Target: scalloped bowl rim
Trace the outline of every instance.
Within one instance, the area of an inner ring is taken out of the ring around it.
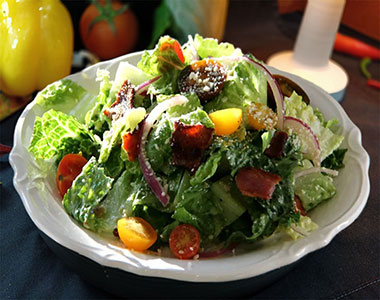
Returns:
[[[10,154],[9,161],[15,173],[13,183],[22,200],[28,214],[37,227],[50,238],[61,245],[102,265],[116,268],[142,276],[158,277],[193,282],[223,282],[251,278],[285,266],[295,262],[307,254],[325,246],[341,231],[351,224],[360,214],[366,203],[370,190],[368,173],[369,165],[369,156],[361,144],[361,133],[357,126],[351,121],[341,106],[333,98],[320,88],[302,78],[270,68],[274,72],[287,76],[299,84],[310,93],[320,96],[315,102],[324,105],[325,109],[324,113],[332,111],[339,116],[347,144],[349,156],[348,161],[352,161],[359,166],[358,175],[360,182],[355,195],[355,199],[351,199],[349,208],[332,221],[319,228],[303,239],[292,241],[276,240],[265,243],[252,251],[234,256],[203,260],[179,260],[174,258],[162,257],[141,253],[137,253],[108,243],[101,237],[79,226],[67,216],[66,225],[72,230],[69,234],[54,224],[54,220],[47,218],[43,215],[44,209],[49,210],[49,203],[43,200],[44,196],[36,187],[32,185],[27,175],[28,171],[26,162],[32,160],[22,142],[24,131],[35,104],[35,99],[25,109],[18,120],[14,135],[14,146]],[[91,66],[78,73],[67,77],[75,81],[86,74],[94,73],[96,68],[105,68],[116,65],[121,61],[136,61],[143,52],[136,52]],[[53,195],[48,195],[48,201],[54,201]],[[328,208],[319,208],[322,212]],[[64,214],[63,208],[59,203]]]

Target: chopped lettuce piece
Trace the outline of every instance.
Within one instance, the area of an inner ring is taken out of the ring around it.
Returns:
[[[183,193],[179,201],[176,205],[176,208],[172,217],[182,223],[187,223],[192,225],[199,229],[202,236],[205,240],[207,239],[211,240],[217,237],[223,228],[224,226],[223,212],[218,199],[214,197],[207,182],[202,184],[188,187]]]
[[[66,212],[85,227],[94,231],[98,231],[100,218],[98,218],[104,214],[104,209],[98,206],[102,200],[108,193],[111,190],[113,179],[105,175],[104,169],[98,166],[95,157],[92,157],[83,168],[82,171],[73,182],[71,187],[65,195],[62,201]]]
[[[43,159],[45,160],[55,158],[59,161],[65,154],[72,153],[77,153],[82,152],[86,158],[97,153],[97,142],[94,136],[89,132],[85,126],[77,121],[74,117],[58,111],[50,110],[45,112],[41,118],[37,117],[36,119],[31,142],[28,149],[36,159]]]
[[[262,152],[263,152],[267,149],[270,144],[272,138],[274,134],[274,130],[269,130],[271,131],[267,131],[263,133],[262,133],[261,137],[262,141]]]
[[[78,103],[87,92],[83,87],[69,79],[62,79],[50,84],[37,94],[35,101],[39,105],[46,109],[52,109],[61,111],[67,113]]]
[[[223,211],[224,223],[225,226],[229,225],[241,216],[246,210],[246,208],[239,199],[239,198],[235,196],[231,193],[231,189],[234,184],[231,177],[227,176],[215,182],[211,186],[211,190],[214,194],[220,201],[221,206]]]
[[[112,188],[101,203],[97,206],[98,210],[102,210],[104,213],[100,215],[97,219],[96,224],[96,230],[99,231],[112,233],[115,227],[116,228],[118,219],[127,216],[133,215],[133,202],[129,198],[131,191],[131,183],[134,178],[132,174],[126,169],[121,176],[117,180],[113,185]]]
[[[224,42],[225,43],[218,43],[218,40],[213,38],[204,38],[197,33],[194,38],[194,45],[197,51],[200,58],[201,59],[209,57],[213,57],[232,56],[230,55],[239,56],[243,56],[243,54],[239,48],[235,48],[232,44]]]
[[[167,114],[171,117],[179,117],[185,114],[187,114],[194,111],[198,109],[202,109],[199,98],[198,97],[195,93],[191,93],[191,94],[185,96],[188,100],[188,102],[184,104],[175,106],[167,110]],[[167,99],[167,97],[158,97],[157,101],[158,103],[163,101]]]
[[[148,90],[148,94],[155,95],[171,95],[177,93],[178,91],[177,79],[180,73],[180,70],[176,69],[171,69],[161,75],[159,79],[149,86]]]
[[[336,149],[336,150],[322,161],[322,167],[324,167],[330,169],[331,169],[337,170],[345,167],[344,162],[343,162],[345,154],[347,151],[347,149]]]
[[[191,185],[195,185],[200,184],[210,178],[215,174],[222,156],[222,152],[218,151],[220,152],[215,152],[211,154],[211,155],[206,161],[206,162],[199,166],[199,167],[196,172],[193,176],[190,181]]]
[[[196,109],[196,110],[187,114],[183,115],[177,119],[185,124],[190,125],[201,124],[208,128],[214,128],[214,124],[205,111],[199,108]]]
[[[99,160],[100,163],[104,163],[108,158],[111,152],[112,148],[116,145],[121,144],[122,138],[122,133],[127,132],[132,132],[143,119],[144,119],[146,112],[144,108],[138,107],[140,108],[135,108],[129,109],[125,111],[122,117],[112,122],[110,131],[106,131],[103,136],[103,140],[101,146]]]
[[[101,136],[105,130],[107,130],[109,126],[108,122],[110,122],[108,118],[104,115],[103,110],[104,106],[106,105],[112,84],[109,77],[110,75],[108,71],[99,69],[98,68],[96,81],[100,81],[99,95],[98,93],[94,107],[89,111],[87,113],[85,117],[85,122],[88,128],[98,135]]]
[[[260,103],[267,104],[267,84],[266,79],[263,73],[252,65],[245,61],[240,61],[234,65],[231,72],[229,72],[224,86],[220,94],[214,99],[205,105],[206,111],[210,112],[222,109],[231,108],[242,108],[243,112],[251,103]]]
[[[336,189],[333,183],[333,180],[330,176],[324,175],[321,173],[315,173],[299,177],[295,181],[295,185],[294,189],[295,193],[300,199],[305,210],[308,211],[320,204],[321,202],[326,200],[332,197],[336,194]]]
[[[321,149],[321,160],[323,160],[339,147],[342,142],[344,138],[342,135],[335,134],[328,126],[332,127],[331,126],[337,122],[329,123],[321,120],[321,114],[318,110],[316,114],[315,111],[311,106],[306,104],[302,99],[303,98],[294,92],[290,97],[285,97],[285,113],[286,115],[298,118],[310,126],[317,138]]]
[[[149,136],[148,141],[146,145],[146,150],[149,162],[154,170],[163,172],[165,174],[170,174],[175,168],[170,164],[168,164],[168,161],[171,161],[172,155],[172,150],[170,144],[172,133],[174,129],[173,123],[167,118],[161,118],[158,124],[154,127]]]
[[[293,223],[289,226],[280,226],[278,229],[279,232],[284,232],[290,236],[293,240],[304,237],[310,234],[310,233],[318,228],[318,225],[312,221],[310,217],[300,215],[299,221],[297,223]]]
[[[180,70],[184,69],[184,63],[182,63],[176,52],[176,43],[179,43],[174,39],[173,39],[168,36],[162,36],[159,40],[154,50],[152,51],[145,51],[140,61],[137,66],[140,69],[144,72],[152,76],[155,76],[163,74],[173,69]]]

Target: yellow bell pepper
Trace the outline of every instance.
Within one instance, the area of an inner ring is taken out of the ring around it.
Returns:
[[[0,90],[10,95],[20,96],[24,96],[29,94],[36,90],[41,90],[48,84],[68,75],[71,71],[71,67],[73,51],[73,26],[69,12],[59,0],[0,0]]]

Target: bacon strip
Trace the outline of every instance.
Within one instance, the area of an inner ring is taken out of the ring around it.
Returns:
[[[295,208],[295,213],[300,212],[300,213],[302,216],[306,216],[307,214],[304,208],[300,199],[297,195],[294,196]]]
[[[133,109],[133,103],[135,94],[135,90],[129,80],[126,80],[121,87],[115,101],[111,106],[109,109],[104,110],[104,114],[111,119],[114,120],[118,119],[123,116],[124,112],[129,109]]]
[[[265,153],[268,157],[273,158],[281,158],[283,155],[284,148],[288,138],[288,134],[285,132],[281,131],[277,131],[271,140],[270,143],[269,147],[265,150]]]
[[[252,197],[257,197],[268,200],[271,198],[277,184],[281,181],[281,177],[279,175],[268,172],[258,168],[252,167],[245,167],[241,168],[235,178],[237,186],[243,195],[246,195]]]
[[[172,135],[171,141],[171,145],[173,152],[173,164],[179,166],[183,166],[187,168],[193,173],[195,172],[201,163],[201,159],[205,151],[210,145],[214,130],[213,128],[207,128],[203,125],[199,124],[195,125],[187,125],[177,120],[174,125],[174,131]]]
[[[127,152],[129,161],[135,161],[138,155],[138,145],[140,132],[140,128],[141,126],[137,127],[132,133],[127,133],[122,136],[123,141],[122,146],[123,149]]]

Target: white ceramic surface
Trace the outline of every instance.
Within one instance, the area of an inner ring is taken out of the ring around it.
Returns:
[[[369,157],[361,144],[361,132],[348,117],[340,105],[330,96],[320,88],[298,77],[271,69],[273,73],[279,73],[287,76],[302,86],[309,96],[313,105],[319,108],[328,119],[334,117],[339,119],[345,140],[342,146],[348,148],[344,162],[346,166],[335,180],[338,192],[336,196],[318,207],[309,214],[320,227],[305,238],[296,241],[286,240],[282,237],[276,236],[256,244],[252,251],[234,256],[203,260],[180,260],[172,258],[160,257],[129,251],[85,229],[72,220],[65,212],[60,202],[55,185],[55,178],[38,178],[31,180],[27,175],[38,171],[32,157],[27,150],[30,140],[36,114],[43,114],[33,109],[35,101],[28,105],[17,122],[14,137],[14,146],[9,159],[14,171],[14,185],[20,196],[29,215],[38,228],[57,243],[103,265],[118,268],[139,275],[168,278],[196,282],[216,282],[229,281],[253,277],[295,262],[307,254],[327,245],[335,235],[351,224],[359,215],[365,206],[369,193],[369,179],[368,175]],[[119,61],[127,61],[136,65],[142,53],[134,53],[92,66],[81,72],[68,77],[97,94],[99,82],[94,81],[97,68],[108,69],[114,76]],[[43,184],[46,192],[42,193],[40,188]]]

